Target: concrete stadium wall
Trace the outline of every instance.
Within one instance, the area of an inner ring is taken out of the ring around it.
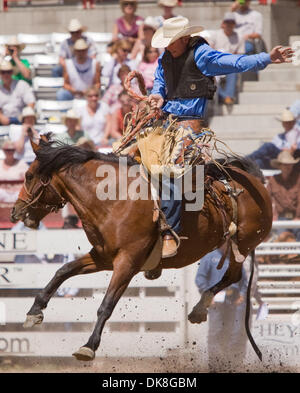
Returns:
[[[41,33],[64,32],[68,23],[71,18],[79,18],[83,24],[87,25],[90,31],[103,31],[108,32],[112,31],[113,21],[120,16],[120,8],[118,4],[104,4],[98,6],[94,11],[82,10],[75,6],[36,8],[32,7],[18,8],[12,8],[7,12],[0,13],[0,34],[31,33]],[[288,35],[297,35],[300,31],[300,10],[295,1],[280,1],[275,5],[260,6],[257,4],[253,4],[253,8],[258,10],[263,14],[264,22],[264,36],[268,48],[280,44],[288,44]],[[223,15],[229,8],[232,2],[197,3],[189,2],[182,7],[175,10],[177,14],[181,14],[188,17],[192,24],[198,24],[202,25],[207,29],[213,29],[218,28]],[[142,16],[153,15],[160,15],[160,10],[155,4],[144,3],[139,5],[138,13]]]

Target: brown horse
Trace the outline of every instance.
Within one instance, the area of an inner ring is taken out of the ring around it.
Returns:
[[[107,270],[114,270],[106,293],[97,313],[98,318],[94,330],[87,343],[73,355],[80,360],[92,360],[99,345],[103,327],[132,278],[140,271],[160,235],[157,223],[153,221],[153,202],[150,198],[146,200],[119,199],[117,194],[116,200],[102,200],[96,195],[99,182],[108,178],[103,174],[99,176],[99,171],[104,165],[112,167],[118,175],[119,167],[119,158],[113,154],[106,155],[67,145],[55,146],[43,136],[38,146],[32,142],[36,158],[27,171],[24,185],[11,213],[11,219],[14,223],[21,219],[28,227],[37,228],[40,222],[49,212],[59,210],[67,201],[72,204],[81,220],[83,227],[92,246],[91,251],[80,258],[61,267],[49,283],[36,297],[33,305],[27,315],[25,326],[30,327],[43,321],[43,311],[57,289],[65,280],[73,276]],[[208,253],[224,243],[224,221],[228,226],[234,215],[232,200],[220,178],[221,171],[214,166],[208,165],[208,172],[213,192],[205,192],[205,201],[201,211],[186,211],[182,208],[182,234],[188,238],[183,241],[175,257],[161,260],[159,267],[153,271],[153,277],[158,276],[161,269],[183,267],[195,262]],[[246,257],[270,232],[272,221],[272,212],[270,198],[261,180],[242,169],[250,169],[250,165],[241,161],[235,165],[226,165],[226,176],[230,176],[228,183],[234,188],[243,191],[236,196],[237,206],[237,223],[236,242],[240,253]],[[221,281],[203,294],[200,300],[189,315],[189,320],[193,323],[199,323],[206,320],[208,308],[214,295],[241,278],[242,263],[237,261],[231,248],[229,266]],[[127,178],[129,184],[137,179]],[[128,162],[130,167],[135,162]]]

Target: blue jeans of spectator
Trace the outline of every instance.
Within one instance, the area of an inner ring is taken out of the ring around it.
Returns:
[[[245,54],[250,55],[255,53],[255,51],[254,42],[252,41],[247,41],[249,40],[245,41]]]
[[[238,74],[234,73],[226,75],[225,80],[225,87],[219,86],[218,93],[220,97],[224,98],[228,97],[235,98],[236,91],[237,75]]]
[[[182,201],[181,190],[177,184],[176,180],[173,178],[163,177],[162,181],[161,204],[161,209],[165,215],[167,223],[169,224],[176,233],[179,233],[181,229],[181,213]]]
[[[59,64],[57,65],[55,65],[52,70],[52,76],[55,77],[62,77],[63,75],[63,67]]]
[[[56,99],[59,101],[64,101],[73,100],[74,98],[73,94],[69,91],[63,88],[60,88],[56,93]]]
[[[270,164],[270,160],[277,158],[277,157],[281,150],[276,147],[273,143],[269,142],[263,144],[260,148],[254,151],[254,152],[247,156],[247,158],[249,158],[256,162],[258,166],[262,169],[273,169]]]

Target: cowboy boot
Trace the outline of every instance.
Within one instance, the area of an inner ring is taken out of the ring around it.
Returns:
[[[177,253],[177,244],[173,236],[169,234],[165,234],[163,238],[162,257],[163,258],[167,258],[175,256]]]

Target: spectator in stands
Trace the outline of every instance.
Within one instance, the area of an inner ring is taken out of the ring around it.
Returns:
[[[235,13],[236,28],[236,32],[244,39],[245,43],[245,53],[248,54],[260,53],[261,52],[266,51],[265,45],[262,38],[263,26],[263,21],[262,14],[259,12],[250,8],[250,4],[251,0],[238,0],[233,3],[231,10]]]
[[[92,9],[94,9],[94,0],[82,0],[83,8],[83,9],[87,9],[88,7],[87,8],[87,3],[89,4],[89,8]]]
[[[24,80],[31,85],[32,81],[31,80],[31,75],[30,64],[27,59],[21,59],[20,56],[21,51],[25,48],[25,44],[19,42],[16,36],[13,36],[8,42],[5,46],[5,55],[9,57],[9,60],[13,67],[13,74],[12,79],[17,80]]]
[[[106,91],[101,100],[101,102],[103,102],[107,104],[107,105],[111,107],[115,105],[118,101],[118,97],[119,93],[124,90],[124,86],[125,80],[127,76],[131,70],[129,66],[125,64],[123,64],[119,69],[117,75],[120,81],[118,83],[110,85],[110,86]]]
[[[143,20],[143,18],[135,14],[137,9],[137,0],[120,0],[120,4],[123,15],[115,21],[113,28],[113,41],[117,41],[119,39],[125,38],[133,41],[138,38],[142,39],[143,34],[142,30],[142,26],[137,24],[137,22]]]
[[[151,46],[152,37],[158,28],[159,26],[159,22],[157,17],[149,16],[143,21],[139,21],[141,22],[139,23],[143,25],[143,39],[141,40],[137,39],[135,43],[130,55],[132,59],[137,59],[139,62],[143,57],[144,51],[146,46]]]
[[[145,84],[148,94],[150,94],[153,87],[154,81],[154,74],[158,64],[158,58],[160,54],[158,49],[151,46],[146,46],[144,50],[144,55],[141,63],[139,64],[138,69],[142,74],[144,78],[145,82]]]
[[[13,68],[11,63],[4,60],[1,62],[0,67],[1,82],[0,87],[0,125],[20,124],[19,117],[21,114],[22,110],[26,105],[34,108],[35,103],[35,99],[32,88],[23,80],[12,80],[13,72]]]
[[[271,166],[281,170],[281,173],[270,178],[267,187],[272,199],[273,211],[273,220],[285,220],[289,219],[296,220],[300,220],[300,195],[299,191],[300,187],[300,174],[299,169],[296,165],[300,160],[300,158],[296,159],[293,157],[289,151],[286,150],[279,153],[277,158],[271,161]],[[299,242],[300,235],[298,235],[297,237]]]
[[[80,39],[75,42],[74,49],[75,57],[65,61],[64,72],[64,87],[57,91],[57,100],[61,101],[64,100],[71,100],[75,98],[84,98],[86,92],[90,87],[95,86],[95,88],[100,89],[100,78],[101,70],[99,62],[89,57],[88,52],[88,45],[84,39]]]
[[[297,124],[300,130],[300,99],[298,100],[297,100],[292,104],[290,108],[289,108],[291,112],[292,112],[296,119],[297,123]]]
[[[112,56],[111,60],[105,63],[102,70],[102,76],[108,79],[106,88],[109,88],[113,84],[119,84],[120,80],[118,76],[118,72],[121,66],[125,64],[129,66],[131,70],[135,70],[137,67],[137,61],[130,59],[129,55],[132,49],[131,43],[127,40],[123,39],[123,40],[116,41],[112,49]]]
[[[111,127],[111,133],[113,138],[118,139],[123,134],[124,122],[125,115],[130,112],[134,110],[135,103],[133,99],[129,96],[126,90],[123,90],[119,95],[119,103],[115,105],[112,112]]]
[[[85,136],[93,141],[97,146],[106,145],[107,141],[107,136],[109,133],[109,123],[107,119],[110,109],[107,104],[99,100],[100,93],[98,88],[93,87],[87,90],[86,95],[87,102],[85,106],[78,108],[78,114],[81,120],[81,128],[83,131]]]
[[[220,292],[215,296],[211,305],[208,310],[208,347],[209,365],[210,371],[216,372],[225,371],[236,371],[237,367],[241,367],[246,354],[247,337],[244,326],[246,304],[247,284],[248,282],[246,273],[243,267],[241,280]],[[216,284],[221,280],[227,269],[229,264],[229,258],[226,258],[221,270],[216,268],[225,250],[224,246],[202,257],[200,262],[195,281],[201,295],[204,292]],[[227,368],[232,367],[232,369]]]
[[[62,42],[60,47],[59,54],[59,64],[53,68],[52,75],[55,77],[63,77],[63,68],[65,64],[65,60],[68,59],[74,58],[75,55],[74,50],[74,46],[77,40],[82,39],[85,41],[88,46],[88,55],[92,58],[96,58],[97,53],[97,49],[94,41],[90,38],[84,35],[83,33],[87,28],[81,24],[81,22],[77,19],[72,19],[69,24],[68,29],[70,34],[70,38],[68,38]]]
[[[300,133],[296,124],[296,120],[294,116],[290,110],[285,109],[279,119],[282,123],[283,129],[284,127],[284,132],[275,136],[271,142],[266,142],[259,148],[248,156],[248,157],[256,162],[260,168],[265,169],[271,169],[270,163],[271,159],[276,158],[280,152],[285,149],[290,150],[293,154],[295,150],[300,149]]]
[[[169,19],[180,15],[174,15],[173,12],[174,6],[175,8],[178,4],[178,0],[158,0],[158,5],[163,8],[163,14],[158,18],[159,26],[160,28],[163,24],[164,20]]]
[[[221,29],[213,31],[212,30],[210,34],[209,43],[212,48],[222,52],[230,53],[235,54],[240,54],[244,53],[244,41],[234,30],[236,25],[235,20],[235,15],[231,12],[226,12],[221,25]],[[236,86],[238,74],[233,73],[227,75],[222,78],[219,84],[218,89],[218,94],[222,102],[223,102],[227,105],[231,105],[234,103],[236,94]]]
[[[9,203],[14,203],[17,199],[22,183],[24,180],[25,176],[28,166],[23,160],[18,160],[14,155],[16,151],[15,143],[8,139],[4,141],[2,146],[2,150],[4,154],[4,159],[0,160],[0,181],[1,185],[0,190],[0,202]]]
[[[35,129],[36,120],[36,116],[35,112],[32,107],[28,107],[30,106],[24,108],[22,112],[21,119],[22,125],[11,125],[10,130],[10,138],[15,142],[16,150],[16,158],[24,160],[28,165],[34,161],[35,157],[30,141],[32,137],[37,144],[39,137],[39,132]]]
[[[67,113],[63,119],[63,121],[66,126],[67,130],[64,132],[56,135],[55,138],[56,141],[60,141],[67,144],[72,145],[77,143],[80,138],[84,136],[84,132],[83,131],[79,129],[80,123],[80,116],[72,109],[70,109]]]

